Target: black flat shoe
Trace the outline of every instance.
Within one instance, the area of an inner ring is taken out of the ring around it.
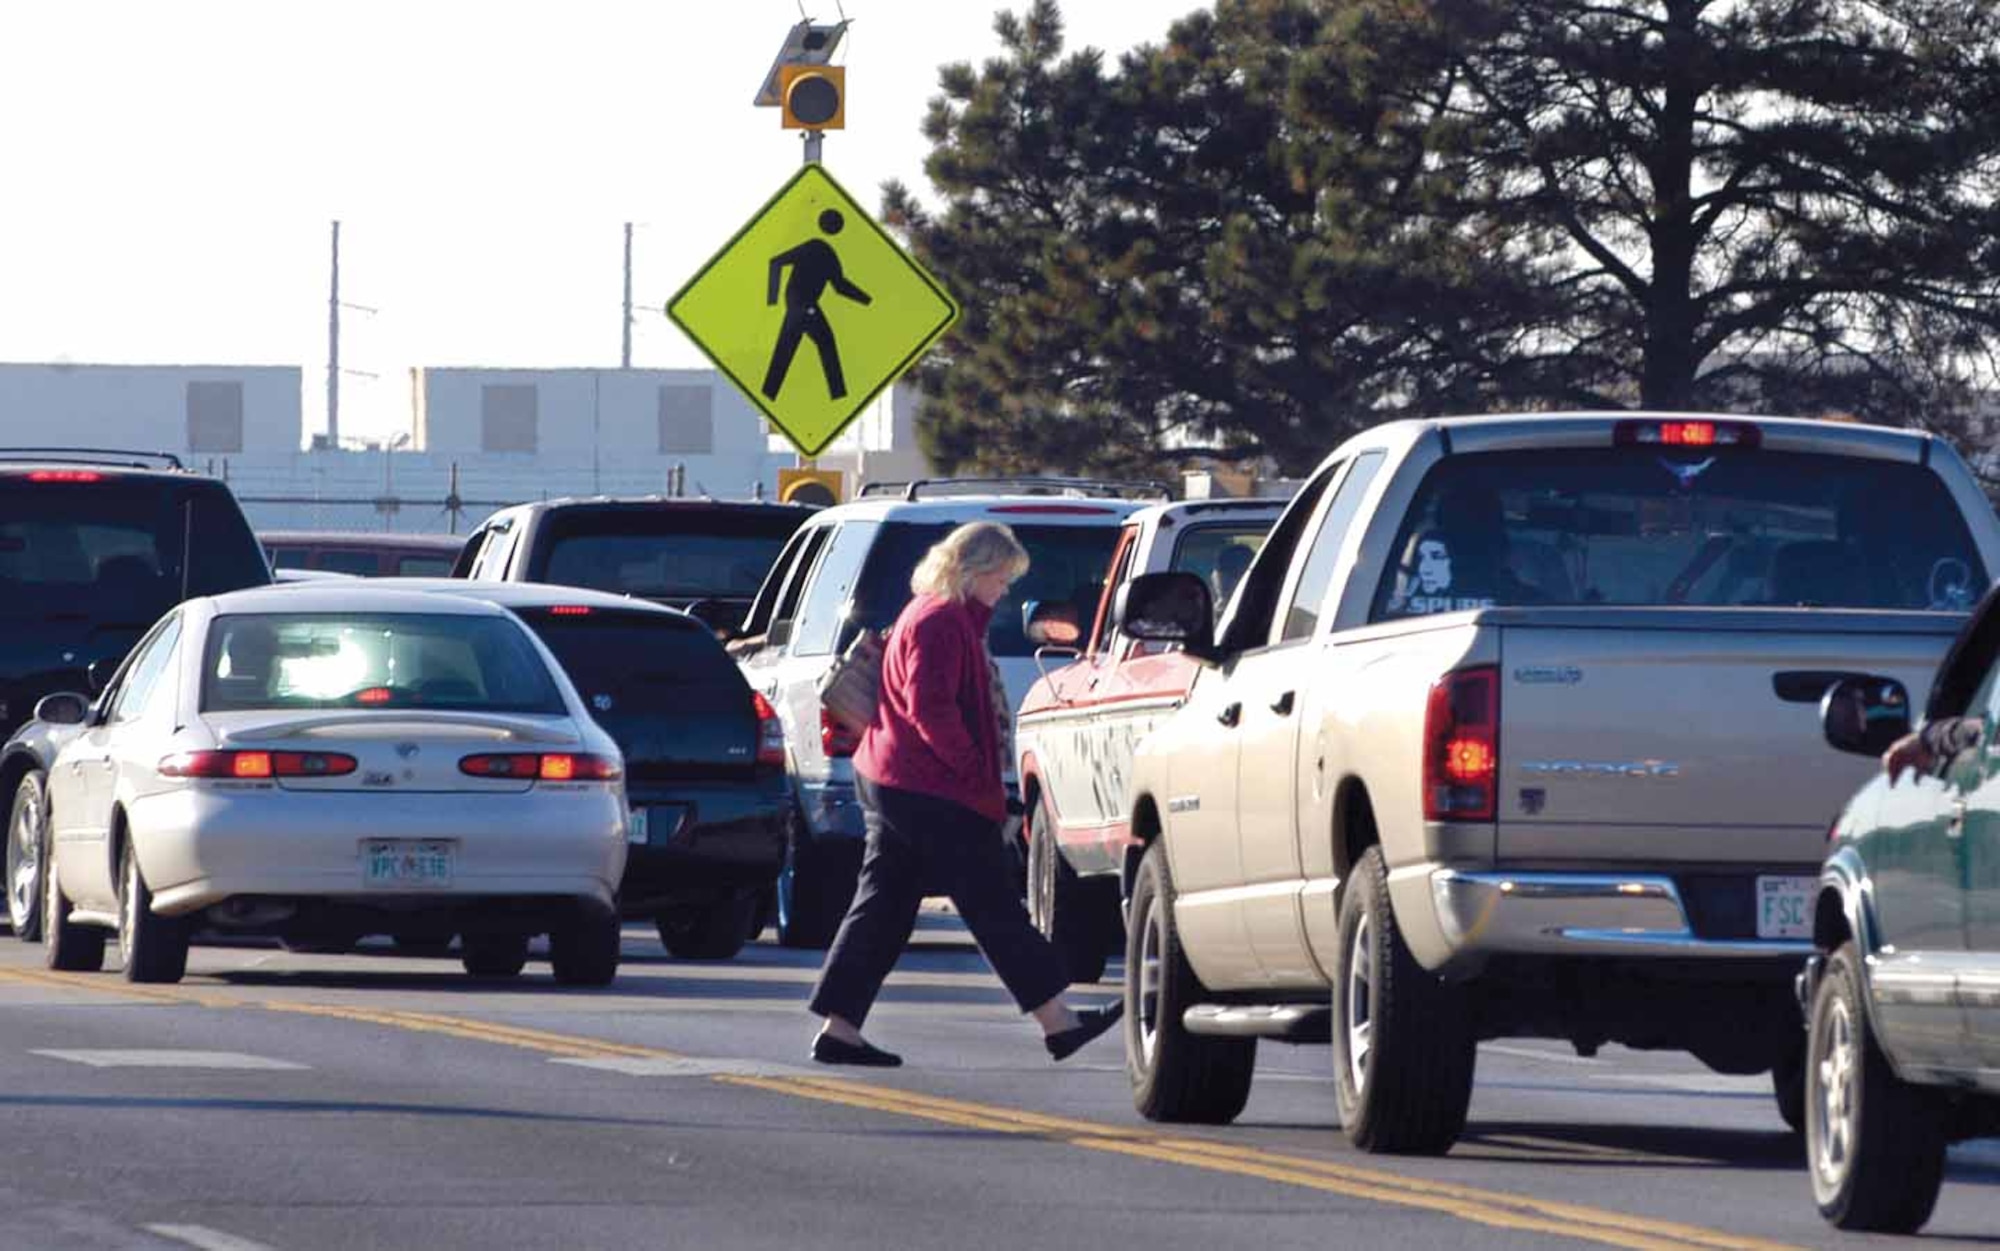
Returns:
[[[1121,999],[1099,1007],[1081,1009],[1076,1013],[1081,1023],[1072,1028],[1047,1035],[1043,1040],[1052,1060],[1061,1061],[1107,1031],[1121,1019],[1124,1006]]]
[[[822,1064],[874,1067],[899,1067],[903,1062],[899,1055],[874,1047],[866,1042],[848,1043],[826,1034],[815,1036],[811,1049],[812,1059]]]

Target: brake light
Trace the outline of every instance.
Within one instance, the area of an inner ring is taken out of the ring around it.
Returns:
[[[758,765],[782,768],[786,763],[784,728],[775,709],[762,693],[752,691],[753,708],[758,722],[758,731],[756,761]]]
[[[1638,445],[1692,447],[1736,447],[1753,448],[1761,445],[1761,429],[1749,423],[1701,420],[1669,421],[1620,421],[1614,428],[1614,443],[1621,446]]]
[[[552,616],[576,617],[590,615],[592,611],[591,607],[584,605],[565,605],[551,606],[547,611]]]
[[[391,701],[393,697],[393,692],[391,688],[378,686],[364,689],[356,693],[354,697],[358,703],[366,705],[378,705],[385,704]]]
[[[36,470],[26,475],[30,482],[43,483],[95,483],[102,480],[103,475],[95,471],[81,470]]]
[[[1499,686],[1497,666],[1479,666],[1447,674],[1429,689],[1424,728],[1423,794],[1426,819],[1445,821],[1493,821],[1497,814],[1499,722]]]
[[[358,766],[356,758],[344,754],[252,751],[197,751],[173,754],[159,761],[158,771],[164,777],[262,780],[278,777],[331,777],[352,774]]]
[[[820,714],[822,748],[825,755],[830,758],[850,757],[858,750],[861,735],[822,707]]]
[[[459,763],[460,771],[466,775],[481,778],[562,782],[585,781],[615,781],[622,777],[622,766],[614,758],[582,753],[490,753],[463,757]]]

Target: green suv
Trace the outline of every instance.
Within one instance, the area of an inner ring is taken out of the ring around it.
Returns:
[[[1918,767],[1877,775],[1852,798],[1835,824],[1816,902],[1813,955],[1797,982],[1808,1020],[1806,1138],[1814,1200],[1829,1223],[1844,1229],[1910,1233],[1926,1223],[1938,1197],[1949,1143],[2000,1133],[2000,740],[2000,594],[1986,596],[1949,652],[1930,692]],[[1899,684],[1880,677],[1831,675],[1821,714],[1827,741],[1840,750],[1879,756],[1911,731],[1908,696]]]

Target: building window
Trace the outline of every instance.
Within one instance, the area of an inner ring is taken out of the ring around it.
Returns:
[[[238,454],[243,451],[244,427],[243,384],[239,381],[192,381],[186,387],[187,447],[191,453]]]
[[[538,392],[534,384],[524,385],[487,385],[482,388],[482,450],[486,452],[533,452],[537,451]]]
[[[659,452],[671,454],[709,454],[714,448],[711,400],[712,389],[707,386],[664,385],[659,388],[658,410]]]

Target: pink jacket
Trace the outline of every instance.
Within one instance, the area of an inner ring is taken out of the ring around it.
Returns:
[[[875,719],[864,733],[853,761],[856,772],[879,785],[921,793],[955,802],[999,823],[1006,817],[998,718],[984,636],[994,611],[973,598],[962,602],[927,594],[913,598],[898,618],[885,645],[880,695]]]

